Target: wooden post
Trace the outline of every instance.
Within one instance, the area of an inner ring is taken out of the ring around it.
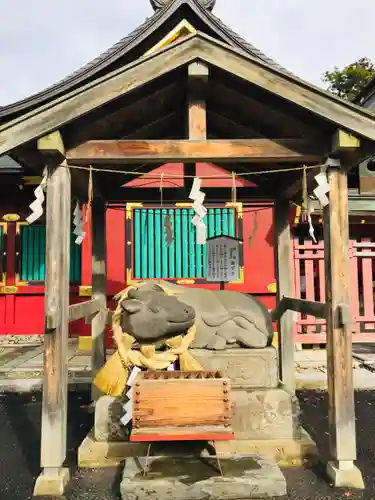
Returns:
[[[91,368],[92,366],[92,375],[93,379],[105,363],[106,359],[106,349],[107,295],[106,255],[106,208],[104,202],[100,199],[95,199],[91,210],[92,224],[92,298],[101,300],[101,309],[93,318],[91,325],[92,347]],[[97,388],[93,384],[92,389],[92,398],[94,402],[100,396]]]
[[[353,462],[356,458],[356,444],[354,398],[352,359],[352,335],[349,315],[350,305],[349,239],[347,174],[343,169],[337,168],[328,168],[329,194],[329,203],[324,209],[325,276],[327,311],[327,366],[329,409],[329,440],[331,457],[333,461],[328,464],[327,469],[328,474],[336,486],[349,487],[363,487],[363,481],[360,471],[354,466]]]
[[[188,82],[187,105],[187,113],[186,134],[188,139],[193,140],[205,140],[207,137],[206,99],[206,89],[209,70],[205,64],[198,62],[193,62],[188,67]],[[193,180],[192,176],[196,175],[196,163],[184,163],[184,185],[186,190],[190,192],[192,186]]]
[[[282,199],[277,199],[275,203],[274,212],[275,257],[275,263],[277,286],[277,306],[283,297],[293,297],[293,275],[292,262],[291,239],[289,216],[289,201]],[[278,321],[279,368],[279,374],[280,380],[283,386],[290,394],[294,394],[295,390],[294,342],[293,333],[293,322],[294,313],[288,309]]]
[[[44,351],[44,371],[41,440],[41,465],[44,469],[42,473],[37,479],[35,486],[34,495],[61,495],[69,478],[69,469],[63,469],[62,465],[66,458],[67,442],[68,337],[69,295],[70,244],[71,222],[71,183],[69,170],[63,164],[55,168],[49,168],[47,185],[46,232],[45,320]]]

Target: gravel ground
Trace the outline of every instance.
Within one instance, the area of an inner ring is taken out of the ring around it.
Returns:
[[[32,498],[32,491],[35,479],[40,472],[39,461],[41,396],[39,392],[34,394],[0,394],[0,500],[26,500]],[[375,470],[374,466],[375,446],[374,432],[375,428],[375,391],[363,391],[356,394],[358,450],[358,464],[365,476],[366,490],[358,492],[333,490],[324,480],[321,467],[311,470],[294,469],[284,471],[287,481],[289,494],[284,500],[337,500],[350,498],[352,500],[375,500]],[[119,500],[119,485],[121,470],[111,469],[75,471],[74,466],[78,446],[92,425],[92,415],[88,414],[85,406],[89,401],[89,393],[71,392],[69,396],[68,453],[67,464],[71,466],[73,477],[64,500]],[[327,402],[325,393],[313,391],[301,391],[299,395],[304,426],[317,441],[323,456],[327,456]]]

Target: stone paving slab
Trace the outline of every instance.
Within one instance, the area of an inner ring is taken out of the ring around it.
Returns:
[[[181,457],[150,457],[148,461],[144,458],[130,458],[126,460],[123,473],[123,479],[120,486],[122,500],[234,500],[248,498],[259,498],[263,499],[284,496],[286,492],[286,481],[275,461],[260,455],[250,455],[248,456],[227,458],[219,460],[223,475],[222,477],[216,457],[207,458]],[[145,466],[147,471],[145,475]]]
[[[34,346],[0,346],[0,370],[2,367],[9,366],[13,362],[18,362],[18,360],[28,353],[34,352],[35,348]]]
[[[304,370],[304,371],[296,373],[296,385],[297,389],[316,389],[327,390],[327,375],[326,370]],[[367,369],[358,367],[353,372],[354,388],[357,390],[370,390],[375,389],[375,374]]]

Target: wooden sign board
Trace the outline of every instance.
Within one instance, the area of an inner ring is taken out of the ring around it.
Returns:
[[[138,375],[133,391],[133,424],[130,441],[143,441],[204,440],[226,440],[233,439],[233,432],[231,427],[232,413],[230,380],[216,371],[183,372],[177,371],[156,371],[154,372],[143,372]]]
[[[236,238],[222,235],[220,236],[207,239],[207,253],[206,251],[207,259],[206,263],[207,275],[207,281],[212,282],[221,282],[225,283],[233,281],[238,281],[240,277],[240,258],[242,241]]]

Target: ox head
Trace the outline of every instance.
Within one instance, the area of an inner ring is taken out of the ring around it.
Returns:
[[[167,294],[162,287],[155,284],[148,283],[138,289],[130,289],[127,298],[123,299],[120,304],[123,310],[121,317],[121,324],[123,331],[130,334],[137,340],[141,342],[153,342],[184,333],[194,324],[195,318],[195,309],[179,300],[176,296]]]

